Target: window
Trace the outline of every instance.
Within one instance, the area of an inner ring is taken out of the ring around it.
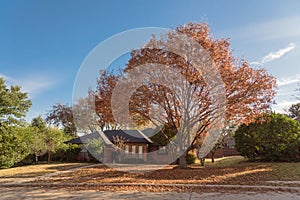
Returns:
[[[125,153],[129,153],[129,145],[125,145]]]
[[[139,146],[138,148],[139,158],[142,159],[143,157],[143,146]]]
[[[136,146],[134,145],[132,145],[132,154],[135,154],[136,152]]]
[[[159,153],[162,154],[166,154],[167,152],[166,146],[159,146]]]

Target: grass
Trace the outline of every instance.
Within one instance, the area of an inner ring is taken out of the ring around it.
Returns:
[[[211,159],[205,159],[205,165],[209,167],[226,167],[233,166],[244,162],[248,162],[246,161],[248,160],[241,156],[232,156],[230,157],[216,158],[214,163],[212,163]]]
[[[73,183],[90,183],[94,184],[101,183],[124,183],[128,184],[135,183],[168,184],[222,184],[245,185],[270,185],[275,184],[268,181],[300,181],[300,163],[255,163],[249,162],[240,156],[235,156],[215,160],[215,163],[207,162],[205,166],[193,165],[188,169],[172,168],[175,166],[170,166],[156,171],[139,173],[127,173],[115,170],[115,169],[104,166],[100,166],[82,169],[71,172],[58,175],[52,180],[48,180],[54,183],[68,183],[71,179]]]
[[[107,167],[103,165],[87,168],[80,169],[57,175],[53,177],[47,178],[47,182],[58,183],[69,183],[71,179],[73,183],[140,183],[165,184],[177,183],[198,184],[234,184],[243,185],[272,184],[268,181],[300,181],[300,163],[277,163],[249,162],[241,156],[235,156],[216,159],[213,164],[208,158],[204,167],[196,164],[190,166],[190,169],[186,169],[172,168],[175,166],[167,166],[166,168],[151,172],[135,173],[125,173],[112,168]],[[19,178],[34,177],[46,174],[78,167],[88,165],[88,163],[53,163],[51,164],[43,164],[19,167],[0,170],[0,178]],[[300,182],[296,184],[300,186]],[[39,180],[43,182],[44,180]]]
[[[271,171],[268,175],[267,179],[273,180],[292,181],[300,181],[300,163],[263,163],[265,166],[271,169]]]
[[[159,170],[149,172],[137,173],[130,173],[122,172],[104,165],[99,165],[87,168],[77,169],[63,173],[56,174],[52,176],[29,180],[28,184],[32,183],[39,184],[44,187],[60,187],[67,188],[71,190],[83,190],[90,189],[110,191],[153,191],[157,192],[170,191],[197,191],[201,192],[209,190],[214,191],[228,191],[228,188],[213,188],[197,187],[202,184],[229,185],[264,185],[287,186],[293,186],[300,187],[300,163],[275,163],[249,162],[241,156],[235,156],[216,159],[214,163],[207,159],[204,167],[196,164],[192,165],[187,169],[174,168],[174,164]],[[43,164],[19,167],[0,170],[0,182],[8,182],[16,180],[21,180],[17,178],[31,178],[50,173],[67,170],[90,164],[88,163],[53,163],[51,164]],[[183,186],[158,186],[158,184],[195,184],[196,188]],[[109,183],[128,184],[121,186],[104,186],[100,184],[111,184]],[[269,182],[272,181],[299,181],[286,183],[280,182]],[[242,189],[232,188],[230,190],[234,192]],[[255,191],[256,189],[245,189],[245,191]],[[68,185],[70,182],[75,185]],[[268,189],[258,189],[264,191]],[[77,182],[81,185],[76,186]],[[49,183],[50,186],[44,185]],[[137,164],[136,168],[140,168]],[[143,184],[144,186],[138,185]]]
[[[248,160],[240,156],[234,156],[230,157],[227,157],[215,159],[215,163],[211,163],[211,159],[206,159],[206,167],[212,168],[214,167],[218,168],[237,167],[241,168],[246,166],[246,168],[255,168],[264,169],[266,173],[262,173],[261,179],[268,181],[270,180],[289,181],[300,181],[300,163],[296,163],[292,162],[291,163],[285,162],[248,162]]]
[[[43,175],[49,173],[51,173],[70,169],[76,167],[87,165],[87,163],[50,163],[52,164],[45,163],[41,163],[43,164],[32,165],[17,167],[6,169],[1,169],[0,172],[0,178],[30,178]]]

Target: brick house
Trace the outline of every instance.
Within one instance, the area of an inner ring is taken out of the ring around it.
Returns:
[[[164,147],[154,144],[151,140],[147,135],[148,135],[149,130],[145,130],[145,132],[138,130],[107,130],[103,131],[96,131],[92,133],[75,138],[65,142],[66,143],[70,143],[74,144],[83,145],[82,149],[78,156],[78,160],[82,161],[89,160],[87,150],[84,144],[87,144],[89,140],[97,139],[101,139],[104,145],[102,158],[104,163],[114,163],[117,159],[115,155],[115,138],[118,137],[124,141],[124,149],[123,149],[125,153],[124,157],[128,159],[140,159],[147,163],[148,157],[147,153],[157,151],[156,155],[160,157],[166,156],[164,153]]]
[[[139,130],[112,130],[98,131],[75,138],[65,142],[75,144],[82,145],[82,149],[77,158],[80,161],[85,161],[90,159],[88,155],[88,151],[84,145],[88,143],[89,140],[96,139],[101,139],[104,145],[102,158],[104,163],[111,163],[120,162],[120,156],[116,156],[116,150],[115,139],[116,137],[121,138],[124,142],[124,148],[123,146],[124,154],[122,159],[135,159],[142,160],[146,163],[160,163],[161,160],[166,161],[171,158],[167,152],[166,147],[155,143],[150,139],[153,134],[153,129],[146,129],[141,131]],[[239,154],[234,147],[235,144],[233,138],[228,138],[227,145],[222,148],[217,149],[214,157],[217,158],[235,155],[239,155]],[[211,152],[205,157],[207,158],[211,158]]]

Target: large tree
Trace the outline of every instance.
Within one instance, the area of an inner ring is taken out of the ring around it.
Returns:
[[[22,160],[28,154],[26,142],[27,141],[26,130],[24,127],[24,121],[23,117],[25,116],[31,105],[31,101],[28,99],[27,94],[21,91],[21,87],[17,86],[6,86],[4,79],[0,77],[0,168],[5,167],[9,167]]]
[[[35,162],[37,163],[39,161],[38,158],[46,153],[45,135],[47,128],[46,121],[45,123],[44,119],[40,116],[37,117],[32,119],[32,120],[31,124],[29,128],[31,129],[31,151],[34,153],[35,157]]]
[[[73,117],[72,107],[67,104],[62,104],[58,103],[55,105],[53,105],[51,110],[49,111],[48,111],[46,119],[47,123],[58,126],[62,126],[65,133],[68,135],[73,137],[76,136],[76,128]]]
[[[120,78],[120,75],[117,75],[112,72],[110,73],[106,71],[100,71],[100,76],[97,80],[97,88],[95,92],[95,111],[98,116],[98,122],[102,130],[103,129],[116,129],[118,126],[113,116],[111,109],[111,100],[113,89]],[[91,96],[92,91],[89,92],[90,96]]]
[[[45,133],[44,141],[48,156],[48,161],[49,163],[52,159],[52,153],[54,153],[62,144],[65,139],[64,134],[64,132],[56,127],[50,127],[50,126],[46,128]]]
[[[3,78],[1,76],[0,79],[0,126],[7,125],[17,125],[23,122],[22,121],[32,104],[30,100],[28,98],[27,93],[22,92],[20,86],[13,86],[7,87]]]
[[[117,76],[108,77],[114,81],[105,88],[98,88],[98,98],[102,100],[102,104],[95,104],[101,107],[106,106],[110,121],[115,117],[127,121],[126,105],[122,111],[122,104],[118,105],[118,102],[126,101],[127,96],[130,95],[129,112],[134,121],[156,124],[168,124],[180,134],[175,139],[179,141],[179,149],[189,146],[180,158],[180,166],[185,167],[185,156],[201,136],[217,125],[215,121],[222,113],[216,108],[217,94],[211,94],[212,89],[218,88],[218,84],[210,87],[206,81],[216,78],[215,74],[209,74],[213,70],[212,65],[218,71],[223,83],[225,100],[221,106],[225,107],[224,114],[225,121],[232,121],[237,124],[248,123],[261,114],[269,111],[270,104],[275,94],[276,80],[263,69],[254,69],[245,61],[234,58],[228,39],[216,39],[212,37],[208,25],[204,23],[190,23],[179,27],[158,39],[154,37],[142,48],[131,51],[131,57],[124,71],[126,76],[122,80],[124,87],[120,87],[115,83],[119,80]],[[200,53],[199,57],[195,57],[199,48],[194,46],[196,42],[207,53]],[[204,61],[200,72],[193,64],[198,62],[199,59]],[[143,79],[136,82],[129,82],[138,76],[143,75]],[[188,52],[192,52],[183,56],[175,52]],[[118,107],[118,111],[111,110],[111,106]],[[128,93],[129,86],[136,91]],[[117,87],[119,95],[113,95]],[[182,36],[188,37],[191,41],[187,39],[181,40]],[[169,87],[164,86],[164,82],[168,83]],[[218,94],[218,89],[213,91]],[[164,70],[159,66],[165,66]],[[205,77],[207,73],[211,77]],[[110,95],[102,95],[103,92]],[[195,134],[191,134],[193,128]],[[169,138],[171,144],[173,138]],[[178,73],[175,77],[173,72]],[[154,74],[151,70],[157,71]]]
[[[132,52],[130,60],[125,71],[129,71],[138,66],[149,63],[159,63],[173,69],[178,69],[190,84],[182,90],[186,91],[189,90],[193,92],[191,96],[198,98],[194,101],[197,105],[197,109],[193,109],[196,122],[200,123],[197,132],[190,140],[192,145],[200,135],[205,133],[213,124],[215,108],[209,95],[209,90],[202,76],[205,72],[214,69],[206,69],[211,65],[207,65],[202,68],[204,72],[197,72],[194,67],[192,62],[186,58],[170,52],[164,49],[150,48],[156,44],[159,47],[171,46],[179,41],[177,35],[185,35],[197,42],[208,52],[208,54],[215,64],[220,74],[225,85],[226,99],[226,121],[232,120],[236,123],[249,123],[257,116],[267,111],[275,93],[274,90],[276,83],[275,78],[271,76],[263,69],[254,69],[245,61],[239,61],[233,57],[233,53],[230,49],[230,44],[228,39],[214,39],[211,35],[208,25],[204,23],[191,23],[178,27],[174,32],[170,32],[165,38],[159,39],[154,38],[143,48]],[[149,102],[161,106],[167,113],[167,120],[180,131],[182,125],[180,122],[186,113],[182,106],[187,98],[179,99],[175,93],[157,84],[152,83],[140,88],[143,92],[138,92],[132,97],[133,105],[137,105],[136,100],[140,103],[149,104]],[[136,109],[132,105],[133,112],[137,112],[147,119],[150,119],[148,110],[140,109],[147,106],[140,106]],[[193,48],[193,44],[185,43],[181,48]],[[149,101],[139,101],[145,99],[145,95],[150,96]],[[138,98],[140,93],[142,93],[142,98]],[[184,47],[184,45],[190,45],[190,47]]]
[[[64,132],[56,127],[47,126],[46,122],[40,115],[32,120],[30,128],[31,132],[31,150],[33,154],[34,152],[35,158],[35,162],[38,162],[38,157],[43,155],[47,153],[48,161],[49,162],[50,162],[52,158],[52,154],[58,149],[61,147],[63,142],[66,141],[66,137],[64,137]]]

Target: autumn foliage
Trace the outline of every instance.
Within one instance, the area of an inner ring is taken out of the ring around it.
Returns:
[[[180,91],[191,91],[191,96],[187,97],[192,99],[193,104],[188,107],[183,106],[187,99],[179,99],[177,94],[171,89],[159,84],[151,83],[147,83],[140,87],[132,94],[129,104],[130,114],[136,123],[145,125],[153,123],[153,119],[151,116],[151,110],[153,106],[159,110],[164,110],[165,116],[163,124],[171,124],[175,130],[179,130],[181,125],[182,120],[191,119],[189,123],[198,126],[196,133],[189,138],[190,145],[194,144],[200,136],[204,134],[212,127],[216,108],[214,107],[209,93],[209,89],[206,84],[202,72],[197,71],[190,60],[166,49],[152,48],[153,45],[168,44],[177,43],[173,40],[177,34],[184,35],[197,42],[208,54],[210,58],[215,65],[222,79],[224,85],[226,100],[225,105],[225,120],[234,122],[235,124],[248,123],[252,122],[255,118],[263,113],[268,112],[274,96],[276,87],[276,81],[274,77],[269,75],[265,69],[261,68],[254,68],[246,61],[235,58],[231,49],[229,39],[216,39],[212,37],[209,27],[206,23],[189,23],[178,27],[160,38],[152,37],[146,45],[140,49],[136,49],[131,52],[131,57],[124,70],[124,74],[136,69],[140,66],[152,63],[163,65],[170,69],[174,69],[182,75],[188,83]],[[103,72],[98,81],[98,86],[95,92],[95,108],[100,120],[101,124],[108,124],[112,127],[116,127],[117,125],[112,113],[111,106],[111,99],[114,88],[122,76]],[[183,44],[177,44],[185,48],[193,48]],[[159,74],[157,78],[163,78]],[[210,68],[205,69],[209,72]],[[183,119],[186,115],[187,119]]]
[[[226,108],[226,113],[227,119],[233,120],[239,123],[249,123],[257,116],[267,111],[275,94],[276,81],[274,77],[270,76],[265,69],[254,69],[245,61],[234,58],[233,53],[230,47],[229,39],[216,39],[212,38],[208,25],[205,23],[190,23],[186,25],[180,26],[175,30],[178,32],[192,37],[195,41],[199,42],[201,46],[209,52],[211,57],[219,69],[220,73],[225,84],[227,101]],[[162,50],[144,48],[142,49],[132,51],[131,57],[125,70],[125,72],[139,65],[147,63],[158,63],[177,68],[181,68],[183,73],[187,70],[186,74],[191,81],[195,79],[191,64],[181,57],[172,53],[169,53]],[[159,99],[161,93],[156,94]],[[201,76],[196,78],[201,81]],[[149,43],[153,42],[154,38]]]

